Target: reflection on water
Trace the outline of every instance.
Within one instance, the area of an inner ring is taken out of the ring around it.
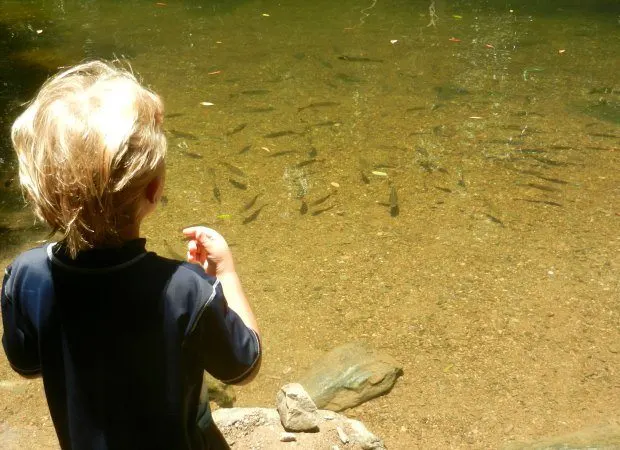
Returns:
[[[214,226],[232,242],[241,274],[260,318],[267,345],[263,379],[243,388],[238,398],[244,404],[270,404],[278,386],[302,373],[316,356],[340,343],[360,338],[388,351],[405,365],[405,374],[392,393],[350,412],[364,420],[394,448],[462,446],[495,447],[512,437],[538,436],[598,422],[618,414],[618,387],[611,381],[620,360],[610,349],[618,339],[618,160],[620,112],[618,10],[617,2],[532,2],[512,8],[504,2],[429,1],[265,2],[104,2],[4,2],[0,17],[2,76],[3,136],[0,151],[0,238],[22,236],[22,246],[1,246],[4,263],[33,240],[14,178],[15,164],[8,148],[7,131],[20,106],[55,68],[92,57],[123,58],[165,99],[169,150],[166,202],[144,228],[152,249],[171,256],[184,253],[180,228],[197,222]]]

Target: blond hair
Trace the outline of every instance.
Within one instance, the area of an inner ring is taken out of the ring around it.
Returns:
[[[47,81],[26,110],[16,119],[11,131],[12,142],[19,160],[19,177],[22,188],[34,207],[35,214],[52,228],[53,232],[60,232],[71,256],[75,258],[79,251],[91,248],[118,244],[120,240],[118,232],[134,223],[139,215],[138,201],[144,190],[164,161],[166,150],[166,140],[162,129],[163,105],[158,95],[140,85],[132,73],[104,61],[91,61],[65,70]]]

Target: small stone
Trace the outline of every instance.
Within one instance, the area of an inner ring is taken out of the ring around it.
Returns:
[[[365,427],[364,424],[356,420],[350,419],[349,422],[354,434],[353,437],[353,441],[359,443],[363,450],[373,450],[386,449],[382,441]]]
[[[331,450],[340,450],[338,446],[337,445],[333,445],[331,448]]]
[[[336,430],[340,439],[343,444],[347,444],[349,442],[349,438],[342,428],[340,427],[336,427]]]
[[[294,433],[286,432],[282,432],[280,436],[280,441],[283,442],[292,442],[296,441],[296,437]]]
[[[312,431],[318,429],[319,417],[316,406],[301,384],[297,383],[291,383],[282,387],[277,395],[277,408],[283,428],[288,431]]]

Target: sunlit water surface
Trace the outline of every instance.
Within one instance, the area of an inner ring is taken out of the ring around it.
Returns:
[[[0,10],[0,103],[3,109],[0,157],[0,261],[2,265],[46,235],[23,206],[8,138],[9,125],[43,80],[58,68],[89,58],[121,58],[165,99],[169,147],[166,201],[143,228],[151,249],[169,257],[184,253],[180,229],[197,222],[217,228],[231,243],[243,284],[260,320],[266,348],[262,374],[253,384],[238,389],[238,405],[272,406],[278,387],[302,374],[319,355],[340,344],[359,339],[394,356],[405,372],[391,393],[346,413],[362,420],[392,448],[498,447],[504,441],[572,431],[620,417],[619,237],[620,43],[617,2],[591,2],[590,6],[531,1],[527,6],[503,2],[435,1],[433,25],[427,1],[163,1],[4,1]]]

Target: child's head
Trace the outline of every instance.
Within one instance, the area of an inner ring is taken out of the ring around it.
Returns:
[[[72,256],[87,248],[114,245],[120,242],[119,232],[139,221],[143,215],[142,201],[145,190],[157,175],[163,172],[166,142],[162,127],[163,107],[161,100],[156,94],[141,86],[131,73],[105,62],[95,61],[78,65],[62,72],[46,82],[25,112],[20,115],[12,127],[12,141],[18,156],[20,182],[33,205],[36,216],[64,235],[63,240]]]

